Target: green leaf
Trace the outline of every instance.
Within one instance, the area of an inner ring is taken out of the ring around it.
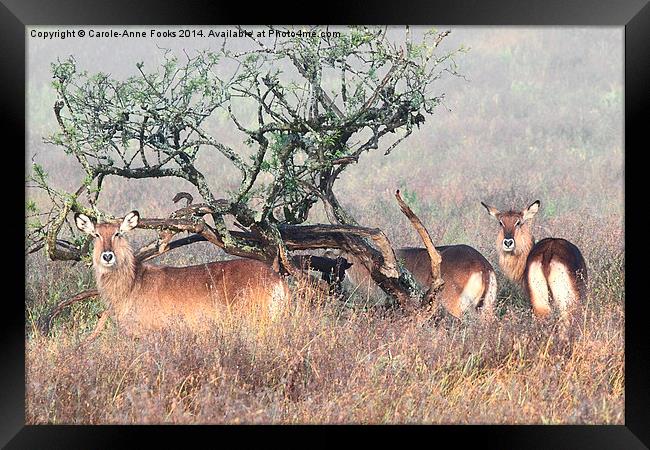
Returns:
[[[33,163],[32,167],[34,174],[35,178],[39,180],[40,181],[45,182],[48,176],[48,175],[40,164],[36,163]]]
[[[26,203],[25,208],[27,212],[37,213],[37,206],[34,200],[28,200]]]

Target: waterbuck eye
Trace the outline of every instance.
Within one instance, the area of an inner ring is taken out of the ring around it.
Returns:
[[[504,222],[503,224],[502,220],[499,220],[500,225],[503,227],[505,227]]]
[[[518,227],[520,226],[520,220],[518,220],[515,222],[515,226]]]
[[[122,235],[122,233],[118,231],[118,233],[117,231],[114,235],[114,237],[121,237]]]

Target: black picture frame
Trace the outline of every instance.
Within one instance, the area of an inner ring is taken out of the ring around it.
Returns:
[[[91,1],[3,0],[0,9],[1,107],[2,123],[7,125],[2,148],[3,180],[6,184],[3,197],[11,206],[9,215],[18,223],[24,212],[24,197],[13,195],[13,189],[24,184],[24,156],[18,149],[25,146],[25,27],[30,25],[119,24],[127,25],[202,24],[318,23],[342,24],[357,23],[372,24],[519,25],[616,26],[625,27],[625,227],[626,251],[625,426],[462,426],[408,427],[337,427],[335,435],[330,427],[255,427],[256,434],[249,427],[119,426],[25,426],[25,371],[24,290],[19,281],[25,279],[24,265],[5,264],[6,285],[16,289],[2,289],[4,326],[0,330],[3,353],[0,404],[0,444],[9,448],[110,448],[132,446],[136,438],[145,438],[148,443],[161,442],[166,448],[177,442],[187,442],[185,432],[221,446],[224,435],[232,435],[240,445],[259,433],[289,432],[293,439],[276,441],[285,445],[288,441],[310,446],[303,433],[320,434],[330,442],[339,442],[341,432],[360,431],[365,438],[384,439],[391,435],[416,432],[431,443],[447,437],[455,446],[471,442],[485,447],[506,448],[621,448],[647,448],[650,444],[650,383],[648,333],[644,311],[646,301],[642,289],[646,266],[642,254],[645,167],[642,161],[647,116],[650,90],[650,6],[647,0],[604,1],[588,0],[481,1],[471,0],[436,2],[422,0],[406,4],[385,1],[371,5],[361,2],[331,2],[310,5],[308,10],[303,2],[291,6],[269,3],[188,1],[160,2],[151,1]],[[24,260],[24,248],[20,240],[8,238],[11,252],[4,261]]]

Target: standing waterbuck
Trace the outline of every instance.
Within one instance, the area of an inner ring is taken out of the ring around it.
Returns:
[[[569,241],[559,238],[545,238],[536,243],[531,233],[530,222],[539,210],[540,203],[538,199],[522,211],[513,211],[501,212],[493,207],[481,202],[491,216],[499,222],[500,228],[496,243],[500,266],[507,277],[521,286],[529,297],[535,316],[542,318],[547,317],[551,312],[551,298],[562,317],[566,316],[586,294],[587,276],[587,269],[585,261],[579,249]]]
[[[430,287],[435,278],[432,268],[432,256],[439,264],[439,274],[444,283],[438,295],[438,300],[445,310],[456,318],[461,318],[465,313],[474,314],[480,312],[483,318],[493,318],[497,290],[496,275],[492,266],[482,254],[472,247],[464,244],[439,246],[434,247],[422,223],[402,199],[398,190],[395,196],[402,211],[409,219],[426,247],[410,247],[394,249],[395,256],[414,277],[421,286]],[[368,295],[381,295],[379,289],[375,288],[367,268],[353,255],[345,255],[353,263],[346,273],[351,283],[357,287],[366,286],[368,290]]]
[[[145,328],[155,328],[178,321],[195,328],[206,327],[206,319],[215,316],[218,308],[230,309],[243,307],[250,311],[256,309],[262,313],[274,314],[278,307],[287,302],[289,297],[288,287],[283,277],[263,262],[247,259],[240,259],[182,267],[159,266],[140,262],[135,258],[131,247],[124,234],[137,226],[139,221],[139,212],[133,211],[126,215],[121,222],[96,224],[84,214],[75,214],[75,225],[82,231],[94,237],[93,265],[99,294],[109,307],[109,311],[119,324],[124,322]]]

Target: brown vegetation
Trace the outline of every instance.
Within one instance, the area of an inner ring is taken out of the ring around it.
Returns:
[[[492,322],[444,320],[439,324],[363,306],[363,299],[337,301],[306,285],[292,285],[292,305],[276,323],[257,318],[224,317],[208,332],[195,334],[174,328],[135,339],[120,335],[112,325],[92,344],[79,347],[93,326],[102,305],[95,301],[62,313],[50,337],[41,336],[33,319],[39,318],[38,308],[56,301],[56,293],[72,291],[71,280],[88,283],[87,271],[36,262],[31,266],[28,294],[33,306],[29,308],[27,351],[27,423],[510,423],[622,423],[624,411],[624,350],[623,259],[611,243],[621,239],[619,224],[613,223],[598,230],[609,242],[594,237],[581,239],[595,273],[583,318],[571,324],[569,335],[558,334],[556,324],[536,324],[521,291],[502,277],[497,308],[500,318]],[[575,233],[579,224],[566,228]]]
[[[52,339],[36,336],[28,342],[27,423],[462,423],[622,423],[624,379],[623,362],[623,320],[620,308],[614,305],[591,311],[567,341],[558,337],[555,327],[534,325],[526,314],[510,314],[498,322],[483,324],[446,323],[438,328],[399,316],[384,317],[375,312],[354,312],[330,303],[318,305],[303,286],[281,324],[225,320],[216,323],[212,331],[196,335],[170,329],[134,340],[108,331],[91,345],[78,350],[75,335],[66,333]]]

